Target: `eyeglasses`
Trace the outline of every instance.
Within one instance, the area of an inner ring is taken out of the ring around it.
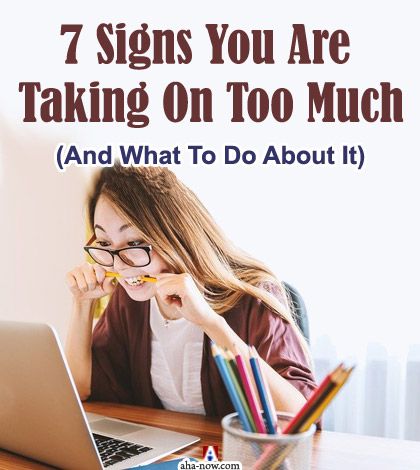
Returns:
[[[149,245],[138,247],[131,247],[115,250],[111,250],[106,248],[91,246],[90,245],[96,238],[95,234],[83,248],[91,257],[95,262],[103,266],[110,267],[114,265],[114,257],[117,256],[126,264],[132,267],[143,267],[149,265],[151,261],[151,255],[152,247]]]

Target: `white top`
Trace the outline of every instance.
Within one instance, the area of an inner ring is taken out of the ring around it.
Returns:
[[[152,341],[151,376],[153,389],[161,401],[165,409],[200,414],[205,414],[202,396],[201,383],[201,369],[204,332],[193,323],[183,318],[166,322],[161,314],[155,298],[150,299],[150,323],[152,334]]]

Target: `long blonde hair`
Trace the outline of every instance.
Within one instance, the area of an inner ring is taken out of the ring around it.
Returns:
[[[101,170],[94,179],[91,193],[88,198],[88,208],[90,225],[93,230],[95,208],[100,195],[107,197],[122,213],[125,217],[139,229],[145,242],[151,245],[175,273],[188,273],[193,277],[209,304],[215,312],[222,314],[235,306],[244,295],[248,294],[260,300],[270,309],[287,321],[294,329],[308,358],[310,357],[307,343],[295,322],[286,291],[284,287],[264,264],[243,252],[228,240],[209,213],[194,193],[187,187],[167,168],[157,167],[124,167],[116,165]]]

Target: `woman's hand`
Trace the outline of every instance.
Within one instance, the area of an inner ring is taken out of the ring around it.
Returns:
[[[76,301],[80,301],[97,299],[106,295],[110,294],[114,291],[115,287],[113,282],[113,278],[109,278],[105,277],[106,271],[102,266],[85,262],[85,263],[75,268],[66,275],[66,282]]]
[[[177,317],[181,316],[203,328],[213,321],[218,316],[211,308],[205,299],[191,276],[187,273],[179,274],[163,273],[155,276],[157,278],[156,289],[156,295],[169,308],[164,310],[163,313],[170,318],[172,316],[170,312],[174,312]]]

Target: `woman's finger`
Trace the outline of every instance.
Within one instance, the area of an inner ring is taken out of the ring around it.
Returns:
[[[82,292],[85,293],[89,290],[88,287],[84,274],[82,271],[83,270],[75,270],[73,273],[73,275],[76,281],[78,289]]]
[[[92,266],[96,276],[97,281],[101,286],[106,278],[106,270],[101,265],[97,264],[93,264]],[[110,278],[111,280],[113,279],[111,278]]]
[[[161,295],[172,296],[180,296],[184,293],[181,287],[178,282],[171,280],[164,280],[162,281],[158,281],[156,284],[156,289]]]
[[[191,291],[192,288],[197,287],[193,279],[190,274],[184,273],[179,274],[161,275],[158,276],[157,288],[166,289],[174,289],[177,291],[176,294],[184,294]]]
[[[154,278],[155,276],[157,280],[163,280],[173,278],[174,276],[178,276],[176,275],[178,274],[170,273],[163,272],[158,274],[153,275]]]
[[[112,294],[116,287],[116,284],[114,278],[104,278],[104,280],[102,284],[102,288],[105,294]]]
[[[98,287],[98,280],[93,265],[90,264],[86,262],[81,266],[81,270],[84,276],[84,279],[87,286],[88,290],[92,291]]]
[[[72,293],[76,293],[79,292],[79,288],[75,277],[73,272],[70,272],[66,274],[66,281],[68,286]]]

